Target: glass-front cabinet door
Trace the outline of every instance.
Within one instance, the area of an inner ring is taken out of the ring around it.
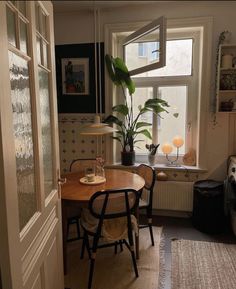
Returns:
[[[0,61],[1,65],[0,82],[0,197],[0,235],[0,269],[3,288],[21,289],[28,288],[63,289],[63,284],[61,228],[61,212],[60,195],[58,190],[59,166],[55,79],[53,20],[53,9],[50,1],[0,1]]]

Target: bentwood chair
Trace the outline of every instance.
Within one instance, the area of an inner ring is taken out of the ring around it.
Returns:
[[[145,181],[145,185],[141,192],[140,193],[139,206],[139,210],[146,210],[146,215],[148,223],[149,224],[139,225],[140,229],[149,227],[150,234],[152,246],[154,246],[154,240],[152,226],[152,217],[153,197],[153,190],[155,182],[156,177],[155,170],[151,167],[147,165],[143,164],[142,164],[137,167],[137,172]]]
[[[77,240],[82,239],[80,232],[80,224],[81,210],[82,209],[71,206],[67,211],[67,242],[69,242]],[[76,159],[72,161],[70,167],[70,172],[79,172],[84,171],[86,166],[89,166],[97,164],[95,159]],[[76,225],[77,235],[77,237],[69,238],[69,233],[71,225]]]
[[[126,245],[126,246],[130,252],[134,269],[135,275],[138,278],[138,272],[134,250],[134,244],[132,231],[137,224],[136,219],[131,213],[137,208],[138,202],[138,192],[132,189],[122,189],[116,190],[99,191],[92,196],[90,200],[88,209],[82,209],[81,224],[84,231],[84,237],[81,255],[83,257],[85,248],[86,246],[90,260],[90,267],[88,285],[88,289],[91,289],[97,249],[106,247],[115,246],[120,243]],[[92,240],[92,245],[90,248],[88,236],[91,236]]]

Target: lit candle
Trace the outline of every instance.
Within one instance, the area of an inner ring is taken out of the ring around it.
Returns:
[[[184,142],[183,138],[179,136],[175,136],[173,139],[173,141],[172,141],[174,146],[178,148],[182,146],[184,143]]]
[[[173,148],[171,144],[167,143],[166,143],[162,145],[162,152],[167,155],[168,154],[170,154],[172,152]]]

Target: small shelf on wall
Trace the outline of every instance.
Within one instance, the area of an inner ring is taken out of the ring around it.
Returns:
[[[221,44],[219,47],[219,54],[217,66],[216,101],[216,112],[220,113],[235,114],[236,112],[236,44]]]
[[[221,72],[230,73],[235,73],[236,71],[236,67],[228,68],[222,68],[221,66],[220,70]]]
[[[236,94],[236,90],[219,90],[219,94]]]

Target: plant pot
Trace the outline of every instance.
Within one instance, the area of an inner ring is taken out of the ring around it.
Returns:
[[[129,152],[123,152],[122,150],[121,155],[121,164],[127,166],[136,164],[135,163],[135,151]]]
[[[148,161],[149,165],[154,166],[156,161],[156,155],[148,154]]]

